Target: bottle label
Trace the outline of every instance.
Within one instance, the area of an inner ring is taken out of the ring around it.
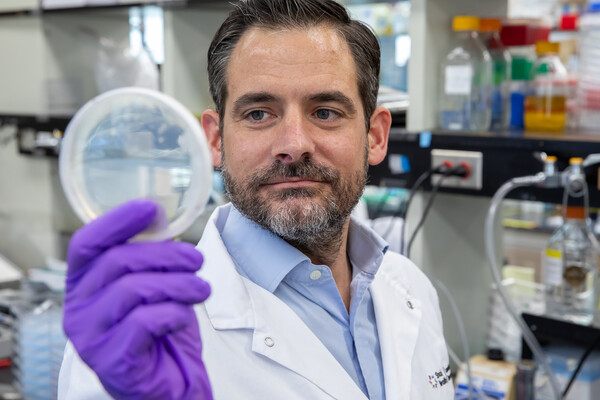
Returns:
[[[587,270],[580,266],[576,265],[572,265],[566,267],[563,275],[564,279],[568,284],[574,288],[578,288],[583,285],[586,281],[587,275]]]
[[[543,266],[545,273],[545,282],[547,286],[558,286],[562,285],[563,279],[563,272],[562,253],[558,250],[550,249],[546,249],[545,253]]]
[[[467,65],[451,65],[445,67],[445,86],[445,93],[449,95],[467,95],[471,93],[471,88],[473,73],[472,67]]]

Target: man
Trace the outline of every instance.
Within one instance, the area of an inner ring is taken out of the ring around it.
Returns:
[[[387,251],[387,244],[369,229],[349,217],[365,186],[368,167],[384,160],[391,118],[387,109],[376,107],[379,67],[378,41],[367,27],[350,19],[342,6],[330,0],[249,0],[240,2],[216,34],[209,50],[209,79],[216,110],[207,110],[201,118],[215,165],[221,168],[231,203],[215,211],[198,246],[205,259],[200,275],[211,285],[211,296],[205,282],[193,275],[203,262],[199,252],[181,243],[126,243],[128,239],[151,224],[157,208],[147,201],[130,202],[83,228],[71,241],[64,327],[73,345],[67,347],[60,380],[60,398],[175,399],[394,399],[449,399],[454,397],[437,296],[429,281],[409,260]]]

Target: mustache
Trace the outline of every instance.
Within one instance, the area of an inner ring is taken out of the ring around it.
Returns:
[[[276,179],[287,178],[300,178],[321,181],[327,183],[336,182],[339,178],[339,174],[333,169],[317,164],[310,159],[304,159],[294,163],[283,163],[277,160],[270,166],[264,170],[258,172],[250,178],[250,185],[256,188],[269,183]]]

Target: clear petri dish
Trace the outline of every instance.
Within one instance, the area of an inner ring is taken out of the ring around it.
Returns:
[[[184,232],[201,213],[209,198],[212,181],[212,167],[207,141],[197,118],[181,104],[167,95],[148,89],[130,87],[116,89],[102,94],[89,101],[76,113],[66,129],[59,156],[59,172],[63,189],[70,204],[80,219],[86,223],[118,205],[133,199],[144,198],[151,199],[163,208],[152,226],[137,236],[135,240],[162,240],[174,237]]]

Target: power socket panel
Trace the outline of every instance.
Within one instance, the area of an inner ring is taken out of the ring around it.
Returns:
[[[434,168],[446,162],[450,162],[454,166],[458,166],[462,161],[470,166],[470,174],[467,178],[463,178],[454,176],[449,176],[444,179],[441,184],[442,187],[466,189],[478,190],[482,190],[482,178],[483,156],[482,152],[437,149],[432,149],[431,154],[431,167]],[[431,178],[431,184],[436,185],[443,175],[441,174],[433,174]]]

